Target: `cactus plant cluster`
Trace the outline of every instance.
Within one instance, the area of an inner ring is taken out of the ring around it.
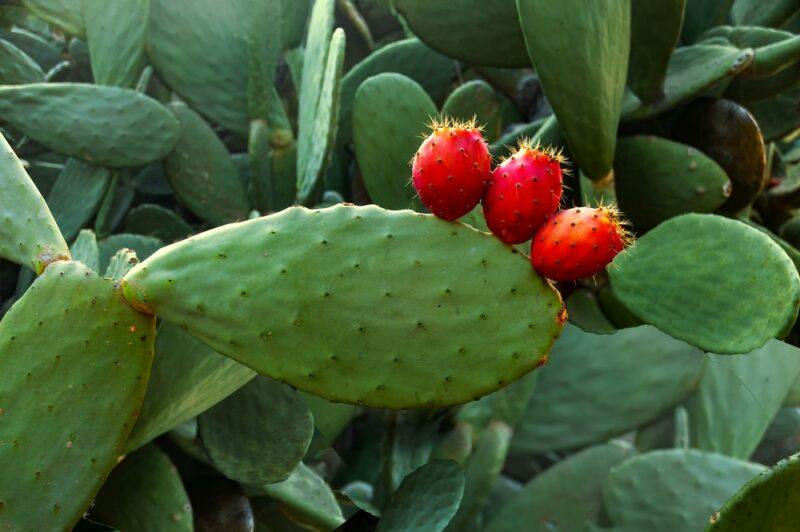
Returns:
[[[800,327],[800,4],[793,0],[232,0],[13,0],[0,3],[0,528],[11,530],[435,531],[602,530],[800,530]]]

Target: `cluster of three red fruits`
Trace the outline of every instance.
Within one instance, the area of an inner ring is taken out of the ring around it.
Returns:
[[[488,147],[480,129],[474,123],[460,123],[447,120],[432,125],[432,132],[423,142],[413,159],[413,184],[423,204],[435,215],[446,220],[454,220],[466,214],[481,202],[488,229],[502,241],[511,245],[531,241],[530,259],[534,269],[543,276],[558,281],[572,281],[591,276],[605,268],[626,245],[627,235],[615,210],[607,207],[592,208],[582,207],[559,211],[563,184],[562,157],[553,150],[539,148],[523,141],[516,151],[493,168]]]

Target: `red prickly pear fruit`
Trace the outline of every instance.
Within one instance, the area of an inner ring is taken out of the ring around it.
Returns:
[[[445,119],[445,121],[431,123],[432,132],[423,142],[412,160],[412,182],[423,204],[435,215],[446,220],[454,220],[468,213],[479,203],[491,171],[491,159],[487,145],[480,130],[474,120],[467,123]]]
[[[533,146],[527,141],[523,141],[515,152],[494,169],[482,199],[483,211],[487,226],[499,239],[508,244],[517,244],[529,240],[548,217],[558,209],[562,194],[562,167],[563,157],[557,152],[550,149]]]
[[[535,270],[543,276],[558,281],[572,281],[592,276],[605,268],[619,252],[632,242],[617,209],[609,207],[590,208],[580,207],[557,212],[537,231],[532,240],[531,249],[531,262]]]

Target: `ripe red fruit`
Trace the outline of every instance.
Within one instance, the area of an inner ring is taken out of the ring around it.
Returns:
[[[413,184],[422,202],[434,215],[447,220],[454,220],[470,212],[479,203],[491,171],[491,159],[487,145],[480,130],[473,121],[469,123],[456,122],[448,119],[443,122],[431,124],[433,132],[425,139],[414,157],[412,166]]]
[[[535,270],[543,276],[559,281],[572,281],[591,276],[605,268],[612,260],[630,241],[630,236],[623,226],[618,213],[615,209],[608,207],[592,208],[580,207],[561,211],[552,216],[535,234],[531,246],[531,262]]]
[[[496,167],[487,186],[482,200],[484,217],[489,228],[499,239],[508,244],[517,244],[529,240],[546,219],[558,209],[562,193],[562,157],[557,152],[532,146],[523,141],[515,152]]]

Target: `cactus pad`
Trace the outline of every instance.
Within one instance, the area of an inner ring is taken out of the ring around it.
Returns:
[[[12,43],[0,38],[0,84],[5,85],[12,85],[43,82],[45,76],[40,66],[29,56]]]
[[[359,207],[339,205],[321,210],[291,208],[274,215],[213,230],[162,250],[130,272],[124,283],[126,296],[132,303],[182,327],[217,350],[269,376],[334,401],[400,408],[422,405],[450,404],[472,400],[507,384],[542,363],[565,318],[558,292],[529,268],[526,259],[491,236],[462,225],[407,211],[386,211],[375,206]],[[502,302],[486,294],[509,294]],[[233,289],[228,280],[237,279]]]
[[[145,45],[150,5],[150,0],[116,0],[112,2],[97,2],[93,0],[77,0],[81,5],[87,40],[89,47],[92,73],[95,83],[134,89],[147,62],[145,56]]]

